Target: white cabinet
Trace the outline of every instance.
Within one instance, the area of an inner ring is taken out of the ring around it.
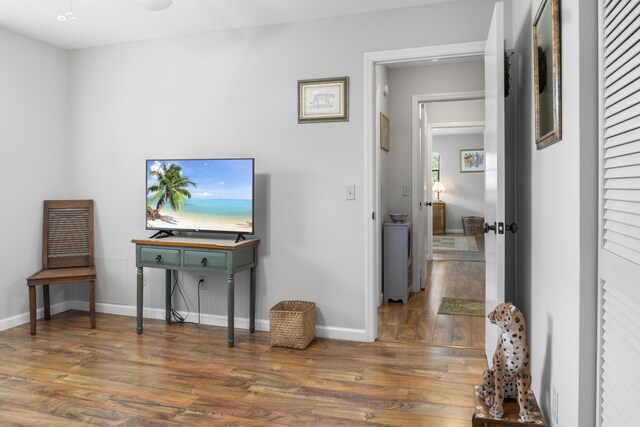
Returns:
[[[390,299],[395,300],[401,300],[406,304],[410,293],[412,279],[411,258],[411,222],[403,223],[384,223],[383,228],[383,293],[384,303]]]

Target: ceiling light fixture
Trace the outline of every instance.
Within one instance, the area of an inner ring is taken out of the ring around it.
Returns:
[[[75,19],[75,15],[72,11],[72,9],[71,0],[68,1],[68,8],[66,13],[63,12],[63,1],[61,0],[60,3],[60,12],[58,16],[57,15],[57,20],[60,22],[64,22],[67,20],[73,20]]]
[[[173,0],[138,0],[138,2],[144,6],[147,10],[152,11],[157,11],[165,9],[169,7],[173,4]]]

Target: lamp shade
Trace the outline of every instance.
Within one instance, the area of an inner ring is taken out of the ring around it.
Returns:
[[[444,186],[440,181],[437,181],[433,184],[432,191],[443,192],[445,191],[445,187]]]

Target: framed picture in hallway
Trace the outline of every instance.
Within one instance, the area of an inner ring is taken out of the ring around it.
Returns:
[[[535,130],[536,148],[540,150],[557,142],[561,139],[562,121],[561,104],[561,72],[560,67],[561,61],[559,0],[543,0],[536,15],[533,26],[534,84]]]
[[[337,77],[331,78],[304,80],[298,80],[298,123],[314,123],[325,122],[348,121],[349,117],[348,113],[349,107],[349,77]]]
[[[380,148],[386,151],[390,151],[390,124],[389,119],[382,111],[380,114]]]
[[[483,149],[465,149],[460,151],[460,172],[483,172],[485,169],[485,157]]]

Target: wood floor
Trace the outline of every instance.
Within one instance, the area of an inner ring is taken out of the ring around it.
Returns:
[[[391,341],[406,341],[441,346],[454,346],[483,349],[485,337],[485,317],[437,314],[443,296],[447,297],[484,300],[485,288],[484,283],[485,271],[483,238],[477,237],[479,252],[435,252],[433,261],[427,262],[427,284],[425,289],[410,296],[407,304],[396,302],[383,303],[378,310],[378,336],[380,340]]]
[[[468,426],[473,412],[473,385],[479,383],[486,363],[483,351],[429,347],[417,343],[393,342],[360,343],[317,338],[305,351],[270,347],[268,333],[260,332],[251,335],[245,330],[236,330],[236,348],[226,347],[226,328],[190,325],[168,325],[158,320],[145,320],[145,334],[136,335],[134,317],[97,314],[97,329],[89,330],[86,312],[69,311],[53,317],[51,321],[38,321],[37,336],[30,336],[28,324],[0,332],[0,425],[46,425],[57,426],[94,425],[202,425],[355,425]]]

